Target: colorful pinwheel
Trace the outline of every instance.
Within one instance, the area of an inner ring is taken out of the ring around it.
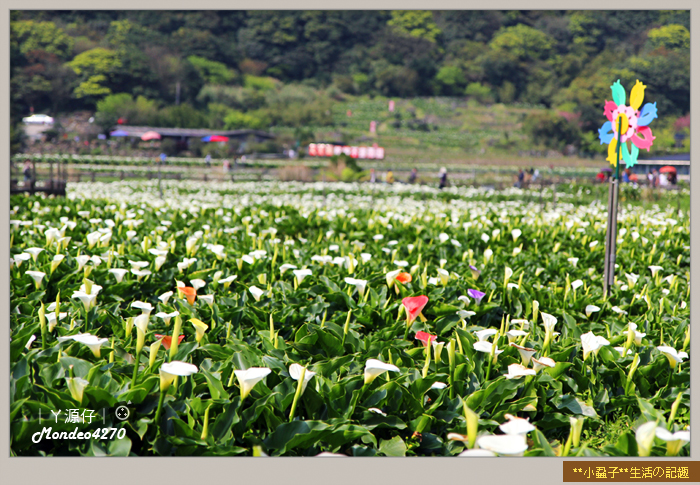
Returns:
[[[648,149],[652,146],[654,138],[649,125],[657,116],[656,102],[646,104],[641,108],[644,97],[645,86],[638,79],[630,94],[630,105],[626,105],[626,93],[619,80],[611,86],[613,101],[606,101],[604,108],[604,114],[608,120],[599,130],[599,137],[601,144],[608,143],[608,155],[607,159],[613,166],[617,166],[617,149],[618,137],[621,143],[620,153],[628,168],[633,166],[637,160],[639,149]],[[627,144],[628,139],[631,143],[631,150],[629,150]]]

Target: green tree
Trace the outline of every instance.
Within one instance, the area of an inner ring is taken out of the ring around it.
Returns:
[[[82,98],[86,97],[95,98],[100,98],[113,92],[110,88],[112,77],[116,75],[122,64],[116,52],[105,48],[98,47],[82,53],[78,55],[71,61],[68,64],[80,79],[79,85],[75,88],[74,92],[75,98]]]
[[[673,25],[666,25],[649,31],[648,36],[649,42],[652,48],[655,49],[662,47],[666,49],[681,50],[686,50],[690,48],[690,33],[684,26],[675,24]]]
[[[406,35],[423,39],[433,43],[436,42],[441,32],[433,20],[433,15],[431,11],[421,10],[400,10],[391,12],[392,17],[387,23],[395,32],[402,35]]]
[[[504,55],[517,60],[526,61],[530,61],[547,57],[551,51],[553,43],[551,39],[543,32],[531,27],[521,24],[504,28],[498,31],[489,45],[496,55]]]
[[[32,51],[41,50],[58,56],[64,59],[68,58],[73,48],[74,40],[61,29],[56,26],[53,22],[36,22],[32,20],[11,21],[10,31],[11,37],[11,44],[15,44],[21,54],[26,54]]]
[[[437,94],[455,95],[462,92],[466,83],[466,80],[462,69],[457,66],[449,65],[441,67],[435,77]]]
[[[225,64],[207,59],[202,57],[192,55],[192,56],[187,57],[187,61],[194,66],[194,67],[207,84],[220,85],[225,85],[233,82],[236,78],[236,73],[232,70],[228,68]]]

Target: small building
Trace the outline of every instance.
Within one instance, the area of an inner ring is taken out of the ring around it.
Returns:
[[[243,142],[250,140],[259,143],[276,137],[271,134],[263,131],[247,129],[237,130],[218,130],[204,129],[182,128],[174,128],[143,126],[115,125],[112,130],[119,130],[127,133],[125,137],[132,138],[141,138],[146,132],[156,132],[161,136],[161,140],[168,138],[175,140],[178,144],[178,149],[184,150],[189,147],[189,142],[193,139],[200,139],[209,136],[225,136],[232,140],[236,140]]]

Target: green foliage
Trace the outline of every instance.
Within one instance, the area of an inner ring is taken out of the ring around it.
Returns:
[[[257,130],[265,129],[269,126],[269,122],[265,117],[263,113],[257,113],[253,112],[249,113],[245,113],[235,110],[230,110],[224,118],[224,127],[229,130],[234,129],[259,129]]]
[[[74,70],[75,74],[79,76],[80,84],[75,88],[74,93],[77,98],[89,97],[93,98],[97,98],[111,93],[110,84],[111,79],[118,71],[122,64],[116,52],[105,48],[97,47],[76,56],[68,65]]]
[[[11,21],[10,27],[11,45],[25,55],[33,51],[42,50],[65,59],[70,54],[75,40],[62,29],[57,27],[54,22],[38,22],[31,20]]]
[[[690,48],[690,34],[688,29],[681,25],[665,25],[655,29],[651,29],[648,33],[649,42],[652,48],[655,49],[662,47],[666,49],[686,50]]]
[[[543,112],[529,115],[524,122],[524,129],[535,143],[551,148],[563,151],[567,145],[573,145],[578,146],[581,140],[581,133],[575,123],[569,121],[562,116],[550,111]]]
[[[457,66],[450,65],[441,67],[435,78],[441,92],[448,95],[454,95],[463,90],[466,82],[463,70]]]
[[[472,97],[481,103],[488,103],[493,102],[493,94],[491,89],[487,86],[483,85],[480,83],[470,83],[466,88],[464,94],[469,97]]]
[[[391,19],[386,23],[396,32],[400,34],[419,38],[435,43],[441,32],[433,20],[433,15],[431,11],[423,10],[400,10],[391,12]]]
[[[225,85],[234,81],[237,77],[235,72],[227,67],[225,64],[200,57],[192,55],[192,56],[187,57],[187,61],[192,64],[205,81],[207,84],[220,85]]]
[[[498,31],[489,45],[496,55],[504,55],[515,60],[526,60],[543,59],[549,54],[552,48],[552,40],[543,32],[531,27],[521,24],[509,27]]]
[[[269,77],[264,77],[249,75],[244,75],[244,86],[253,90],[262,92],[274,90],[280,83],[273,78]]]

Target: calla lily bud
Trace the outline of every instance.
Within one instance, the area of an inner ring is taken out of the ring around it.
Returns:
[[[157,354],[162,342],[162,339],[159,338],[157,341],[150,345],[149,350],[149,367],[153,367],[154,364],[156,360]]]
[[[173,359],[176,354],[178,349],[179,339],[182,324],[182,320],[179,314],[175,318],[175,320],[172,337],[170,351],[170,359]]]
[[[201,440],[206,440],[208,436],[209,411],[211,406],[211,403],[206,409],[205,411],[203,425],[203,430],[201,436]]]
[[[85,388],[89,383],[86,379],[78,378],[71,377],[66,379],[68,389],[72,397],[80,404],[82,404],[83,396]]]
[[[476,442],[478,429],[479,416],[467,406],[466,401],[462,401],[464,415],[467,425],[468,447],[473,448]]]
[[[571,428],[571,432],[573,437],[573,446],[578,447],[580,443],[580,439],[585,419],[585,417],[577,417],[571,416],[570,419]]]
[[[42,302],[38,312],[39,321],[40,323],[40,327],[42,331],[44,330],[46,326],[45,309],[43,302]]]

